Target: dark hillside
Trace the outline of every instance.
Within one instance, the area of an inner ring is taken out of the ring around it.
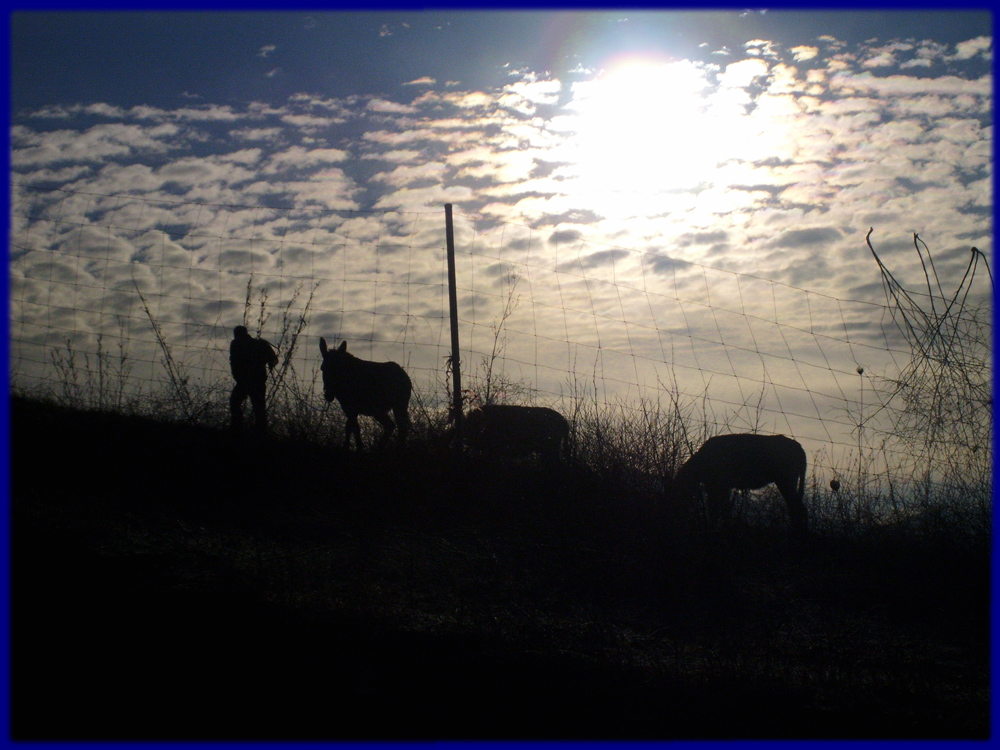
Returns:
[[[818,538],[804,548],[792,544],[782,522],[701,534],[672,521],[660,497],[631,481],[582,469],[493,464],[479,456],[457,464],[446,453],[419,443],[403,452],[348,454],[328,445],[240,439],[222,431],[12,400],[12,726],[15,739],[404,738],[986,738],[989,733],[989,543],[960,536],[889,530],[876,537]]]

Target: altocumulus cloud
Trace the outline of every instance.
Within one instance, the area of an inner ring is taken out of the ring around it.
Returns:
[[[921,235],[943,252],[992,249],[992,39],[978,37],[953,46],[910,40],[849,45],[829,36],[788,48],[762,38],[730,50],[705,49],[705,60],[682,60],[684,89],[671,89],[653,74],[631,95],[613,98],[603,85],[605,74],[580,67],[560,78],[542,71],[515,69],[493,90],[411,73],[392,90],[337,98],[304,91],[281,101],[119,107],[113,102],[89,102],[14,112],[10,131],[15,230],[23,226],[39,187],[95,196],[62,203],[99,230],[112,211],[142,238],[133,248],[98,232],[76,238],[82,249],[124,263],[105,294],[123,294],[160,262],[192,267],[181,297],[227,313],[245,289],[210,290],[214,277],[190,259],[206,256],[206,249],[185,247],[153,223],[227,240],[216,266],[251,257],[255,274],[276,273],[291,282],[316,276],[371,277],[371,256],[357,244],[377,241],[393,247],[393,262],[377,270],[423,280],[440,279],[440,260],[412,257],[399,250],[424,241],[423,215],[437,232],[444,201],[486,226],[510,227],[504,241],[525,255],[552,252],[551,267],[565,263],[589,274],[607,271],[635,289],[694,289],[698,261],[837,296],[871,285],[864,236],[870,226],[886,237]],[[325,323],[393,342],[406,321],[405,300],[382,298],[387,317],[372,319],[370,297],[346,283],[320,288],[315,306]],[[42,235],[29,233],[16,250],[20,269],[45,262]],[[614,320],[625,302],[593,293],[589,309]],[[17,283],[12,298],[61,297],[32,282]],[[567,295],[586,292],[586,277],[562,288],[549,307],[571,306]],[[148,210],[126,215],[124,195],[143,199]],[[710,322],[693,310],[687,323],[711,336]],[[32,278],[56,279],[73,270],[57,265]],[[600,331],[603,345],[628,337],[613,327]],[[915,259],[900,255],[901,274],[914,278]],[[537,278],[531,290],[555,294],[555,282]],[[64,301],[67,311],[85,295],[80,286]],[[574,333],[562,319],[537,324]],[[276,45],[256,49],[263,58],[278,58]],[[185,301],[164,316],[183,320]],[[641,264],[626,249],[649,252]],[[500,262],[488,274],[502,278]]]

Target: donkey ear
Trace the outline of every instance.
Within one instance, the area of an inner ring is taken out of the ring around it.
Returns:
[[[321,337],[319,343],[321,354],[325,356],[328,350],[327,344],[325,338]]]
[[[342,353],[346,352],[347,348],[347,343],[345,339],[341,344],[338,349],[338,351]]]

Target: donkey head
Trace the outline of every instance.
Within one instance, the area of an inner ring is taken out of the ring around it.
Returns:
[[[347,342],[343,341],[338,348],[329,350],[325,338],[320,338],[320,349],[323,361],[321,367],[324,389],[324,396],[329,403],[337,397],[342,376],[344,365],[347,359],[352,356],[347,353]]]

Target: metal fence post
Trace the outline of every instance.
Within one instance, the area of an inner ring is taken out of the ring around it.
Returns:
[[[455,424],[454,433],[454,445],[456,451],[461,452],[463,432],[463,417],[459,338],[454,236],[452,213],[452,204],[448,203],[445,206],[446,234],[449,296],[451,334],[451,363],[453,378],[453,416]]]

